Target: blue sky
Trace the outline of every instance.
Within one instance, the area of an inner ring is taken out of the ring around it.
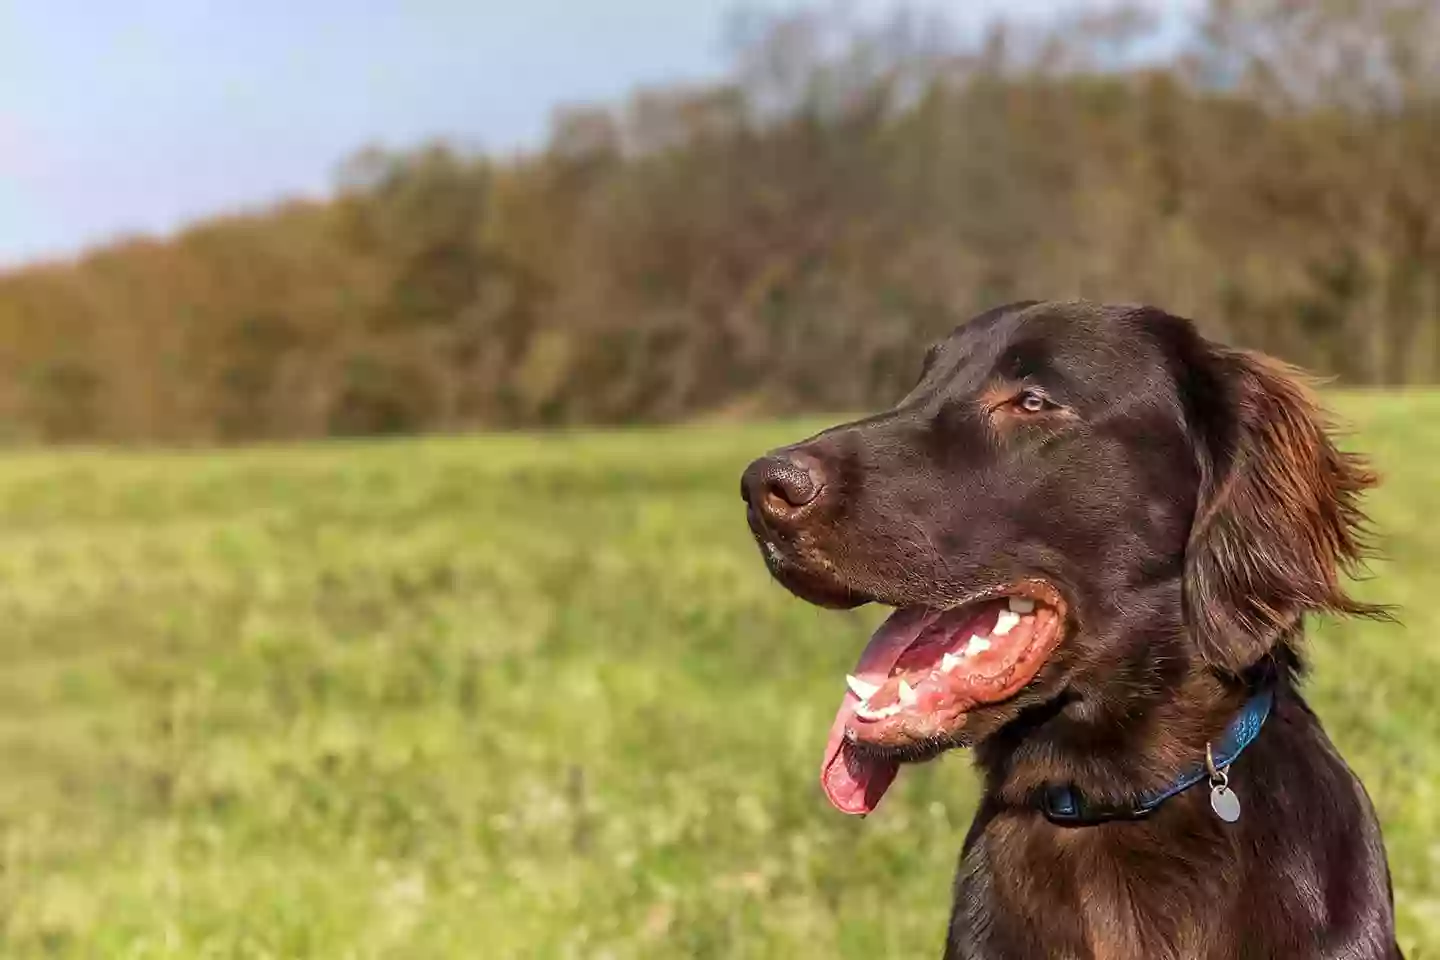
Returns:
[[[73,253],[86,245],[133,232],[163,233],[200,216],[326,191],[338,162],[367,143],[406,147],[437,135],[501,151],[535,143],[544,133],[550,110],[556,103],[616,99],[638,84],[708,77],[723,70],[722,27],[734,0],[351,0],[124,0],[0,0],[0,267]],[[974,20],[1000,9],[1025,16],[1089,0],[952,0],[947,9]],[[897,6],[889,0],[851,0],[863,12]],[[1149,0],[1153,7],[1183,6],[1187,0]]]

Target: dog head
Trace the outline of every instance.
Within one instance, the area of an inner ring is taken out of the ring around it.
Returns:
[[[1200,663],[1220,676],[1236,676],[1274,652],[1308,611],[1365,612],[1343,592],[1342,573],[1361,556],[1359,494],[1375,480],[1360,460],[1335,448],[1313,396],[1295,372],[1267,358],[1213,344],[1182,319],[1151,308],[1025,302],[991,310],[968,321],[929,351],[916,386],[889,411],[831,429],[754,461],[741,482],[752,530],[772,575],[799,597],[834,608],[876,602],[897,608],[861,655],[831,732],[821,779],[832,802],[849,813],[871,810],[904,761],[925,759],[953,746],[976,744],[1034,706],[1068,700],[1091,707],[1117,695],[1117,676],[1136,684],[1164,684],[1170,672]],[[1152,647],[1163,640],[1179,657],[1159,658]]]

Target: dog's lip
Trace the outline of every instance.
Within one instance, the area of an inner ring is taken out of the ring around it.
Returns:
[[[892,605],[898,608],[902,606],[927,606],[943,614],[968,606],[1012,596],[1028,598],[1067,614],[1071,607],[1068,597],[1051,579],[1037,576],[1024,576],[1011,581],[1003,581],[991,586],[976,589],[955,599],[937,603],[918,602]]]
[[[788,542],[771,534],[752,515],[751,520],[752,534],[772,575],[785,586],[803,599],[824,606],[858,606],[873,603],[899,610],[919,606],[941,615],[963,607],[1011,596],[1028,597],[1046,605],[1069,613],[1073,608],[1069,598],[1053,579],[1039,575],[1022,575],[1013,579],[993,578],[987,585],[956,593],[942,589],[932,594],[914,595],[880,589],[857,587],[828,564],[816,564]]]
[[[825,563],[816,563],[795,548],[794,544],[771,535],[752,518],[752,532],[767,567],[773,577],[788,590],[806,601],[822,607],[848,609],[878,601],[876,596],[855,587]]]

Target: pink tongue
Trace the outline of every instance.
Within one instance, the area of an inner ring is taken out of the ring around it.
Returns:
[[[830,802],[840,811],[851,814],[866,814],[873,811],[898,772],[898,763],[859,756],[843,735],[860,699],[847,689],[829,735],[821,775],[821,783]],[[854,672],[857,677],[875,684],[882,684],[903,653],[939,615],[921,606],[896,610],[876,631],[862,653]]]

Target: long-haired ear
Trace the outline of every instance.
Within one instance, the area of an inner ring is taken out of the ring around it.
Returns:
[[[1310,612],[1375,615],[1384,611],[1348,597],[1341,577],[1354,571],[1364,558],[1366,521],[1358,502],[1360,494],[1378,481],[1363,459],[1334,446],[1328,421],[1301,372],[1263,355],[1204,344],[1206,370],[1192,380],[1201,396],[1191,399],[1190,410],[1199,434],[1201,489],[1186,553],[1184,592],[1187,622],[1205,659],[1217,669],[1236,674],[1261,659]]]

